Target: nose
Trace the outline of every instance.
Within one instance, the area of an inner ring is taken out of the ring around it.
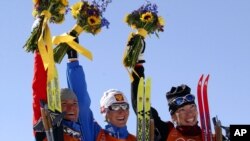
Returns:
[[[127,110],[123,110],[121,107],[117,112],[120,114],[125,114],[129,111]]]
[[[76,108],[75,104],[68,104],[67,107],[68,110],[72,110]]]

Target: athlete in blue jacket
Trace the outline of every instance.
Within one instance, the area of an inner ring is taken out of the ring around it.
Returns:
[[[90,108],[91,101],[87,89],[87,85],[85,79],[85,75],[82,67],[79,63],[77,57],[77,53],[71,48],[67,53],[69,62],[67,65],[67,77],[68,87],[73,90],[76,95],[77,95],[79,107],[79,121],[81,125],[81,130],[83,137],[83,141],[98,141],[103,140],[101,141],[115,140],[119,141],[121,139],[128,141],[134,141],[136,140],[134,136],[128,133],[126,123],[128,118],[129,112],[129,106],[127,101],[125,101],[125,97],[120,91],[116,91],[117,93],[112,92],[106,93],[107,97],[103,98],[101,104],[102,108],[101,113],[104,114],[108,124],[103,130],[94,119],[93,114]],[[111,99],[113,98],[119,98],[117,99]],[[123,116],[125,118],[119,118]]]
[[[67,64],[67,80],[68,86],[77,96],[79,108],[79,116],[78,120],[81,126],[82,140],[87,141],[93,141],[97,140],[95,138],[98,134],[100,132],[101,128],[95,121],[93,117],[93,114],[90,108],[90,104],[91,102],[87,89],[87,85],[85,79],[85,75],[82,66],[80,66],[78,61],[76,57],[72,58],[71,54],[70,56],[70,51],[68,51],[69,62]]]

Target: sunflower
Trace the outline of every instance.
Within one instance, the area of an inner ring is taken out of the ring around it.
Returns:
[[[142,5],[139,9],[133,11],[129,14],[125,16],[125,22],[133,29],[135,29],[139,31],[139,28],[142,32],[141,28],[147,31],[147,34],[156,34],[157,38],[158,36],[158,32],[163,32],[164,21],[162,17],[158,16],[157,6],[156,4],[152,4],[149,2],[147,2],[146,5]]]
[[[77,18],[82,8],[83,4],[81,1],[79,2],[78,2],[71,7],[71,13],[74,18]]]
[[[148,0],[147,2],[144,6],[143,4],[139,9],[133,11],[129,14],[125,16],[125,21],[133,30],[137,30],[136,33],[132,33],[129,38],[128,41],[125,51],[123,61],[125,67],[127,68],[131,75],[132,72],[134,67],[138,60],[138,58],[145,41],[144,41],[147,36],[147,35],[154,34],[158,37],[159,37],[158,32],[163,32],[164,22],[163,18],[159,16],[158,15],[157,5],[155,4],[151,4]]]
[[[88,17],[87,21],[88,19],[88,24],[91,26],[99,25],[101,23],[101,19],[99,17],[93,16],[92,16]]]
[[[68,0],[61,0],[61,2],[64,6],[68,6]]]
[[[158,19],[160,25],[163,26],[165,25],[165,21],[164,21],[163,17],[159,16]]]
[[[40,0],[32,0],[34,4],[38,4],[36,3]]]
[[[74,19],[76,19],[76,24],[73,28],[68,34],[72,36],[77,37],[82,33],[80,32],[92,33],[90,34],[95,35],[101,32],[101,27],[106,26],[108,29],[109,22],[103,17],[103,13],[105,10],[107,6],[107,4],[111,2],[110,0],[103,0],[96,2],[96,0],[93,0],[91,4],[86,0],[82,0],[78,2],[77,2],[71,6],[71,13]],[[73,46],[69,41],[67,42],[60,42],[54,49],[54,58],[57,63],[60,63],[63,58],[65,55],[67,50]],[[75,51],[77,51],[83,55],[85,55],[87,58],[92,59],[90,51],[83,53],[83,51],[79,48]],[[99,3],[100,2],[103,4],[99,5]]]
[[[43,22],[47,24],[49,23],[47,22],[58,24],[62,23],[64,21],[64,17],[66,12],[66,8],[68,5],[68,0],[32,0],[33,4],[34,4],[32,14],[36,19],[39,19],[39,21],[32,29],[31,35],[28,38],[23,47],[27,52],[33,52],[37,50],[38,44],[38,39],[43,36],[41,36],[42,32],[44,34],[45,31],[41,32],[46,28],[44,28],[45,24],[42,24]],[[50,30],[45,30],[48,31]],[[48,39],[47,37],[46,40]]]
[[[140,18],[141,20],[141,21],[145,22],[149,23],[147,22],[152,22],[153,20],[153,16],[151,12],[147,12],[143,14],[142,14]]]
[[[59,14],[65,14],[66,12],[66,8],[64,7],[60,7]]]

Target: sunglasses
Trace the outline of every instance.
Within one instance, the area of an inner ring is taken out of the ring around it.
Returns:
[[[175,104],[175,105],[179,106],[186,102],[193,102],[195,99],[194,95],[190,94],[187,95],[183,97],[178,97],[176,98],[171,101],[171,104]]]
[[[113,104],[107,108],[111,111],[117,111],[121,109],[124,110],[128,110],[129,108],[129,104],[125,103],[121,104]]]

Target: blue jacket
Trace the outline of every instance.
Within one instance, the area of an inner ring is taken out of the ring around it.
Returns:
[[[85,75],[82,66],[80,66],[78,61],[74,61],[67,64],[67,79],[68,87],[74,91],[77,96],[78,100],[79,110],[79,122],[81,126],[81,129],[82,141],[95,141],[98,134],[101,130],[101,128],[95,120],[94,121],[92,110],[91,112],[90,105],[91,101],[87,90],[87,85],[85,79]]]
[[[79,120],[81,127],[82,140],[87,141],[96,141],[99,133],[101,133],[102,129],[94,119],[93,114],[90,108],[90,105],[91,101],[87,90],[87,86],[85,78],[85,75],[82,66],[80,66],[78,61],[74,61],[67,64],[67,77],[68,87],[74,91],[77,96],[78,100],[79,110]],[[118,139],[123,139],[127,138],[129,134],[126,126],[122,128],[118,128],[109,123],[105,128],[105,132],[106,132],[110,135]]]

